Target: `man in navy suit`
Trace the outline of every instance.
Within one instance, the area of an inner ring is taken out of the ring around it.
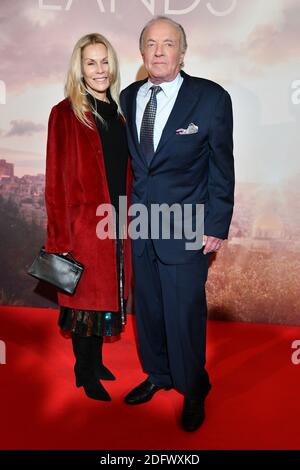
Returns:
[[[129,149],[131,154],[134,178],[131,204],[144,204],[150,211],[153,204],[190,205],[193,210],[192,222],[195,223],[195,205],[204,204],[204,225],[203,246],[188,250],[184,234],[180,239],[174,237],[174,221],[171,225],[171,235],[169,239],[151,236],[151,221],[149,225],[150,237],[133,240],[133,264],[135,276],[135,303],[139,350],[144,370],[148,375],[147,379],[131,391],[124,399],[127,404],[135,405],[149,401],[158,390],[174,388],[185,396],[181,420],[182,428],[186,431],[195,431],[204,421],[204,401],[211,387],[205,364],[207,307],[205,293],[205,285],[207,278],[209,253],[218,252],[228,235],[233,210],[234,188],[234,173],[232,127],[232,108],[230,96],[223,88],[214,82],[189,76],[181,70],[187,46],[185,33],[181,25],[166,17],[156,17],[147,23],[141,34],[140,48],[149,79],[133,83],[121,93],[121,103],[127,122]]]

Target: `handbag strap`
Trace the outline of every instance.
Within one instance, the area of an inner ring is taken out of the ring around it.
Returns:
[[[70,257],[73,262],[77,265],[81,265],[80,264],[74,257],[69,251],[67,255],[64,255],[60,253],[58,254],[64,258]],[[45,249],[45,246],[42,246],[42,251],[43,249],[46,253]]]
[[[77,265],[78,263],[78,261],[74,258],[72,254],[68,252],[68,254],[67,255],[63,255],[65,258],[70,257]]]

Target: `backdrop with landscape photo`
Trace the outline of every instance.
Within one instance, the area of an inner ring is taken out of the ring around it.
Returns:
[[[247,321],[300,324],[300,297],[298,293],[298,280],[300,276],[300,131],[300,72],[299,68],[300,46],[299,36],[300,2],[296,0],[274,0],[266,2],[259,0],[91,0],[2,0],[0,7],[0,235],[0,305],[56,306],[55,291],[37,282],[26,274],[26,270],[44,241],[46,221],[44,201],[45,167],[45,152],[48,116],[53,105],[63,99],[63,88],[70,56],[75,42],[86,33],[99,32],[108,37],[117,51],[121,64],[122,89],[134,81],[141,72],[142,61],[139,54],[138,39],[141,28],[154,15],[167,15],[180,22],[187,31],[188,47],[184,70],[189,74],[214,80],[226,88],[231,95],[234,109],[234,129],[236,176],[236,205],[228,242],[211,264],[207,290],[211,318]]]

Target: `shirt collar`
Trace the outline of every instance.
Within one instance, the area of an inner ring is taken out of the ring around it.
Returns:
[[[167,97],[171,97],[174,93],[179,87],[183,80],[183,78],[179,72],[176,77],[173,81],[168,82],[164,82],[159,85],[166,96]],[[144,87],[143,93],[145,97],[146,97],[150,90],[150,89],[154,84],[148,78],[148,80],[144,85],[143,89]]]

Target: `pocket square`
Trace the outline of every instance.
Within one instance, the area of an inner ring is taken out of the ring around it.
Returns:
[[[198,132],[198,126],[193,123],[190,123],[186,130],[182,128],[176,130],[176,134],[182,135],[185,134],[194,134]]]

